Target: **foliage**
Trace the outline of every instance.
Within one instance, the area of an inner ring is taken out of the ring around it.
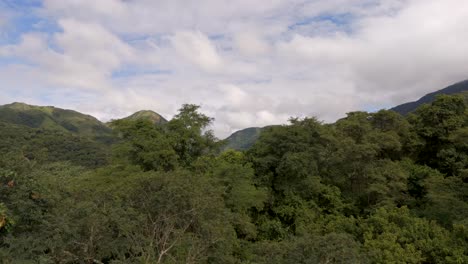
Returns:
[[[241,151],[243,150],[247,150],[253,146],[259,137],[261,132],[261,131],[266,128],[250,127],[252,128],[248,128],[237,131],[225,139],[226,145],[223,147],[226,149],[232,149]]]
[[[35,129],[19,125],[14,125],[0,122],[0,153],[3,154],[15,152],[20,153],[25,158],[41,163],[45,163],[63,161],[69,161],[73,164],[92,168],[101,166],[108,163],[109,150],[107,146],[101,143],[97,142],[85,137],[81,137],[65,132],[42,129]]]
[[[374,113],[353,112],[333,124],[324,124],[314,118],[292,118],[289,125],[265,127],[255,144],[247,151],[226,150],[209,129],[213,120],[199,111],[199,105],[183,105],[176,116],[166,123],[140,118],[116,120],[111,123],[115,137],[111,146],[100,143],[92,138],[54,129],[36,128],[0,121],[0,258],[3,263],[293,263],[468,263],[468,123],[466,102],[459,96],[442,96],[406,117],[385,109]]]
[[[38,128],[63,132],[68,132],[80,136],[90,137],[104,143],[108,142],[112,142],[112,133],[111,129],[93,117],[88,115],[85,115],[75,111],[62,109],[49,106],[34,106],[21,103],[14,103],[12,104],[0,106],[0,121],[12,124],[21,125],[33,128]]]

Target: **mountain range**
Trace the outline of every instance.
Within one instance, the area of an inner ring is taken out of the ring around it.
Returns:
[[[73,136],[84,137],[105,144],[110,143],[115,139],[112,130],[111,123],[104,123],[92,116],[80,113],[76,111],[57,108],[52,106],[35,106],[16,102],[14,103],[0,106],[0,123],[6,124],[10,124],[21,127],[22,126],[32,129],[42,129],[69,134]],[[419,100],[402,104],[389,109],[404,115],[406,115],[417,109],[420,105],[431,102],[440,94],[457,94],[464,93],[468,98],[468,80],[451,85],[445,88],[423,96]],[[257,127],[249,127],[235,132],[225,139],[226,144],[225,149],[245,150],[250,148],[255,142],[265,128]],[[162,115],[150,110],[142,110],[122,119],[133,120],[143,119],[148,120],[156,124],[163,124],[169,122]]]
[[[416,110],[420,105],[430,103],[435,100],[437,95],[444,94],[448,95],[455,94],[464,94],[467,99],[468,97],[468,79],[454,84],[442,89],[425,95],[416,101],[405,103],[394,107],[389,109],[403,115],[407,115],[412,112]],[[234,132],[233,134],[226,139],[227,143],[226,147],[238,150],[243,150],[247,149],[254,144],[256,140],[260,135],[261,131],[265,128],[251,127]]]

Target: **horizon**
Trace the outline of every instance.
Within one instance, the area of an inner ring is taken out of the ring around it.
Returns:
[[[249,2],[244,0],[230,1],[133,1],[108,0],[96,2],[89,0],[76,1],[42,0],[21,1],[5,0],[0,3],[0,78],[2,79],[0,105],[17,101],[33,105],[49,105],[91,115],[102,121],[124,117],[140,110],[152,110],[169,120],[183,103],[201,104],[201,111],[216,119],[213,128],[217,137],[222,138],[244,128],[286,123],[289,117],[315,116],[326,122],[333,122],[350,111],[383,109],[416,100],[426,94],[467,79],[468,47],[459,44],[468,41],[468,3],[452,0],[362,0],[348,1],[286,0]]]

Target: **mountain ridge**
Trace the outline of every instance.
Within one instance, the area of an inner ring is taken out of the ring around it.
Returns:
[[[43,128],[67,132],[74,134],[97,138],[105,141],[112,136],[112,128],[110,122],[104,123],[92,116],[73,110],[59,108],[52,106],[41,106],[31,105],[20,102],[15,102],[8,104],[0,105],[0,121],[14,124],[23,125],[33,128]],[[423,104],[430,103],[435,100],[436,96],[442,94],[455,94],[466,93],[466,98],[468,98],[468,80],[464,80],[425,95],[418,100],[398,105],[389,109],[403,115],[407,115]],[[265,127],[250,127],[236,131],[223,140],[226,142],[225,149],[246,150],[253,145],[258,138]],[[163,124],[169,122],[165,118],[156,112],[151,110],[140,110],[126,117],[112,120],[133,120],[144,119],[149,120],[155,124]]]
[[[113,129],[109,126],[110,122],[105,123],[91,115],[82,113],[75,110],[59,108],[54,106],[41,106],[29,104],[22,102],[14,102],[8,104],[0,105],[0,121],[17,125],[21,125],[32,128],[38,128],[47,129],[65,132],[69,132],[76,135],[91,137],[110,137]],[[117,120],[129,120],[146,119],[158,124],[163,124],[168,122],[163,116],[152,110],[140,110],[126,117]]]
[[[464,80],[448,86],[444,88],[427,94],[423,96],[418,100],[401,104],[389,109],[390,110],[394,111],[403,115],[407,115],[415,110],[423,104],[430,103],[435,100],[437,95],[444,94],[448,95],[457,94],[468,91],[468,80]]]
[[[96,118],[90,115],[84,114],[74,110],[64,109],[51,106],[39,106],[18,102],[13,103],[0,106],[0,121],[13,124],[27,126],[25,127],[46,129],[71,133],[77,135],[89,137],[105,141],[112,136],[112,130]]]
[[[457,94],[466,93],[465,97],[468,98],[468,79],[456,83],[439,90],[426,94],[416,101],[404,103],[396,106],[389,109],[398,113],[402,115],[406,115],[412,112],[416,109],[423,104],[430,103],[435,100],[437,95],[443,94],[452,95]],[[225,149],[243,150],[247,150],[253,145],[260,135],[261,131],[265,128],[253,127],[242,129],[235,132],[226,138],[226,144]],[[251,133],[254,128],[257,133],[255,134]]]

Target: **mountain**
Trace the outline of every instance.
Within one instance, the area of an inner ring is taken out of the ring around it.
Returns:
[[[9,123],[0,121],[0,159],[13,156],[19,155],[29,160],[33,160],[39,163],[45,163],[65,161],[75,165],[92,168],[101,166],[107,164],[110,152],[108,144],[104,144],[89,137],[85,137],[73,134],[69,132],[55,129],[39,128],[33,128],[23,125]]]
[[[163,124],[168,122],[166,119],[157,113],[153,111],[149,110],[141,110],[127,117],[120,119],[123,120],[139,120],[143,119],[144,120],[148,120],[154,123],[155,124]]]
[[[457,94],[465,92],[468,92],[468,80],[466,80],[461,82],[454,84],[445,88],[432,93],[430,93],[422,97],[417,101],[405,103],[397,106],[390,109],[403,115],[407,115],[417,109],[420,105],[430,103],[435,100],[436,96],[442,94],[446,94],[448,95],[453,94]]]
[[[91,116],[80,113],[76,111],[57,108],[52,106],[36,106],[17,102],[1,106],[0,107],[0,121],[7,123],[25,126],[32,128],[38,128],[57,131],[69,132],[75,135],[89,137],[101,141],[108,141],[112,136],[112,130],[103,123]]]
[[[411,112],[415,110],[423,104],[430,103],[435,100],[436,96],[442,94],[464,94],[468,101],[468,80],[466,80],[461,82],[454,84],[445,88],[432,93],[426,95],[416,101],[403,104],[397,106],[390,109],[403,115],[406,115]],[[263,128],[253,127],[237,131],[224,140],[227,142],[225,149],[246,150],[250,148],[255,142],[258,138]]]
[[[252,128],[248,128],[241,130],[240,130],[234,133],[224,140],[228,143],[223,147],[226,149],[243,150],[247,150],[253,145],[260,135],[261,131],[265,128],[254,127],[250,127]]]

